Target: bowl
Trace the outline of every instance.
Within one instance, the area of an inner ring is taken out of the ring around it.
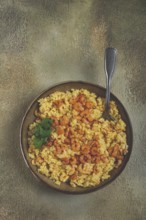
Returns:
[[[32,165],[27,153],[28,151],[27,136],[28,128],[29,124],[33,122],[35,118],[34,113],[35,109],[39,108],[38,107],[38,100],[47,96],[56,91],[62,91],[64,92],[71,89],[71,88],[76,89],[81,89],[81,88],[89,90],[89,91],[94,93],[99,96],[104,97],[105,97],[105,92],[107,91],[103,87],[86,82],[78,81],[69,81],[71,82],[66,82],[52,86],[43,92],[36,98],[34,100],[28,108],[23,118],[20,130],[20,143],[22,154],[26,164],[32,173],[37,179],[46,184],[47,184],[47,186],[65,193],[78,194],[88,193],[102,188],[113,182],[121,173],[124,169],[130,157],[132,149],[133,141],[133,135],[131,123],[127,112],[123,105],[117,97],[111,93],[111,100],[115,101],[118,107],[119,113],[120,113],[123,120],[126,124],[127,143],[128,145],[128,152],[125,156],[121,164],[118,168],[114,168],[110,173],[110,178],[106,180],[105,180],[98,185],[96,186],[87,188],[79,187],[74,188],[67,183],[63,183],[59,186],[55,184],[52,180],[39,173],[38,172],[35,166]]]

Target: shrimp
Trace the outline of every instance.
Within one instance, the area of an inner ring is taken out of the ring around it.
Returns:
[[[98,141],[93,141],[91,144],[92,147],[97,147],[95,148],[99,147],[99,145]]]
[[[86,102],[86,107],[88,108],[92,108],[94,105],[94,103],[89,101]]]
[[[57,140],[54,140],[53,144],[56,148],[57,146],[58,148],[59,144]]]
[[[120,155],[119,154],[116,158],[119,160],[123,160],[124,158],[124,156]]]
[[[71,157],[69,161],[71,165],[73,165],[77,164],[77,160],[76,157]]]
[[[92,156],[91,158],[91,162],[94,163],[99,163],[101,160],[99,156]]]
[[[57,129],[57,134],[60,135],[64,134],[64,129],[60,126],[58,126]]]
[[[92,116],[90,114],[87,118],[87,119],[89,122],[93,122],[94,120]]]
[[[75,97],[74,97],[72,98],[71,98],[69,102],[71,103],[69,104],[73,104],[72,105],[76,103],[76,101],[77,101]]]
[[[52,116],[53,122],[53,127],[55,127],[59,125],[59,120],[54,116]]]
[[[86,162],[89,162],[87,163],[91,162],[91,156],[92,155],[89,154],[85,155]]]
[[[89,114],[89,112],[90,114],[89,109],[86,109],[80,113],[80,116],[83,117]]]
[[[48,148],[52,146],[53,144],[53,142],[52,141],[48,141],[47,145],[48,147]]]
[[[103,155],[101,155],[100,158],[103,163],[107,163],[108,161],[107,157]]]
[[[44,161],[40,156],[36,158],[36,162],[39,162],[37,163],[42,164]]]
[[[76,152],[80,150],[80,146],[81,147],[79,143],[76,143],[72,144],[72,150]]]
[[[114,147],[113,147],[115,151],[118,151],[119,149],[119,145],[117,144],[116,143]]]
[[[70,177],[71,180],[76,180],[78,175],[76,173],[72,175]]]
[[[90,150],[89,146],[87,145],[83,145],[81,148],[81,150],[82,154],[86,155],[89,154]]]
[[[68,146],[64,144],[62,145],[61,146],[62,150],[67,150],[68,148]]]
[[[65,131],[64,135],[69,138],[73,133],[75,131],[69,127],[68,126],[65,130]]]
[[[56,155],[57,154],[61,154],[62,152],[62,150],[60,146],[56,146],[55,149],[54,154]]]
[[[98,135],[94,135],[93,139],[94,141],[98,141],[99,140],[99,136]]]
[[[88,120],[84,118],[82,118],[82,122],[86,124],[89,124]]]
[[[98,150],[97,147],[92,147],[90,151],[91,155],[93,155],[93,156],[98,154]]]
[[[113,148],[113,150],[111,156],[113,157],[117,157],[117,156],[119,153],[119,145],[116,144]]]
[[[84,135],[84,131],[82,130],[78,130],[78,134],[83,135]]]
[[[75,139],[73,138],[70,139],[71,145],[72,145],[76,143]]]
[[[69,158],[65,157],[66,158],[62,158],[62,162],[65,164],[69,164],[69,160],[70,162]]]
[[[91,158],[91,162],[94,163],[96,162],[96,158],[98,158],[96,156],[92,156]]]
[[[112,154],[114,149],[111,147],[109,149],[108,147],[108,152],[111,157]]]
[[[86,163],[91,162],[91,155],[89,154],[85,155],[81,155],[80,157],[80,161],[82,164]]]
[[[64,141],[65,144],[70,144],[70,139],[66,138]]]
[[[76,118],[79,122],[81,120],[81,116],[77,116],[79,115],[75,116],[75,120]]]
[[[74,102],[73,108],[77,111],[79,112],[82,111],[80,112],[84,111],[84,108],[81,103],[77,102],[75,104]]]
[[[86,163],[87,164],[80,164],[78,167],[78,171],[81,173],[85,174],[89,174],[93,171],[93,167]]]
[[[63,100],[56,100],[52,103],[55,105],[58,107],[59,107],[63,104]]]
[[[84,94],[80,94],[79,97],[78,97],[80,102],[84,105],[86,104],[86,96]]]
[[[71,126],[69,129],[70,135],[73,134],[74,134],[75,131],[74,130]]]
[[[96,161],[94,162],[99,163],[101,160],[99,156],[98,155],[96,158]]]
[[[68,125],[69,121],[69,118],[68,117],[64,115],[60,120],[60,124],[64,126],[67,125]]]
[[[86,162],[83,154],[82,156],[81,154],[80,158],[80,162],[83,164]]]
[[[93,171],[93,173],[98,174],[99,172],[99,171],[96,166],[94,166]]]

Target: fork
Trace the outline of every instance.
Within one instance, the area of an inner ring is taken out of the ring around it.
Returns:
[[[107,120],[114,120],[112,116],[109,114],[110,106],[110,92],[111,82],[115,68],[116,61],[117,55],[117,49],[115,48],[106,48],[105,52],[104,63],[106,78],[106,94],[105,103],[105,107],[102,117]]]

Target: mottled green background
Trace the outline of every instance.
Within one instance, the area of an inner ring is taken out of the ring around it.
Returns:
[[[146,219],[146,117],[146,0],[140,0],[23,0],[0,0],[0,114],[1,118],[0,127],[0,220],[96,220],[142,220]],[[96,83],[105,87],[105,78],[103,66],[103,59],[104,49],[108,46],[112,46],[118,48],[118,61],[112,85],[112,91],[122,102],[125,106],[130,116],[132,122],[134,134],[134,144],[131,158],[126,168],[119,178],[114,181],[111,185],[99,191],[89,194],[76,196],[63,194],[49,189],[37,182],[26,167],[22,157],[19,145],[19,129],[22,117],[32,99],[42,91],[55,83],[70,80],[82,80]]]

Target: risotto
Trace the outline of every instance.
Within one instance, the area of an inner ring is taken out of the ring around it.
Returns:
[[[77,90],[71,89],[70,91],[62,92],[57,91],[48,96],[49,97],[42,98],[38,101],[39,107],[35,112],[36,120],[29,126],[28,135],[28,152],[32,165],[37,168],[38,172],[53,180],[56,184],[60,185],[62,182],[66,182],[73,187],[79,186],[84,187],[89,187],[97,185],[102,181],[110,177],[110,171],[117,167],[121,164],[124,157],[128,151],[128,147],[126,141],[126,126],[119,113],[115,101],[110,101],[110,114],[115,120],[111,121],[105,120],[102,116],[104,108],[104,99],[84,89]],[[52,120],[51,131],[49,138],[44,142],[40,148],[36,148],[34,139],[35,139],[34,131],[36,127],[42,120],[47,118]]]

